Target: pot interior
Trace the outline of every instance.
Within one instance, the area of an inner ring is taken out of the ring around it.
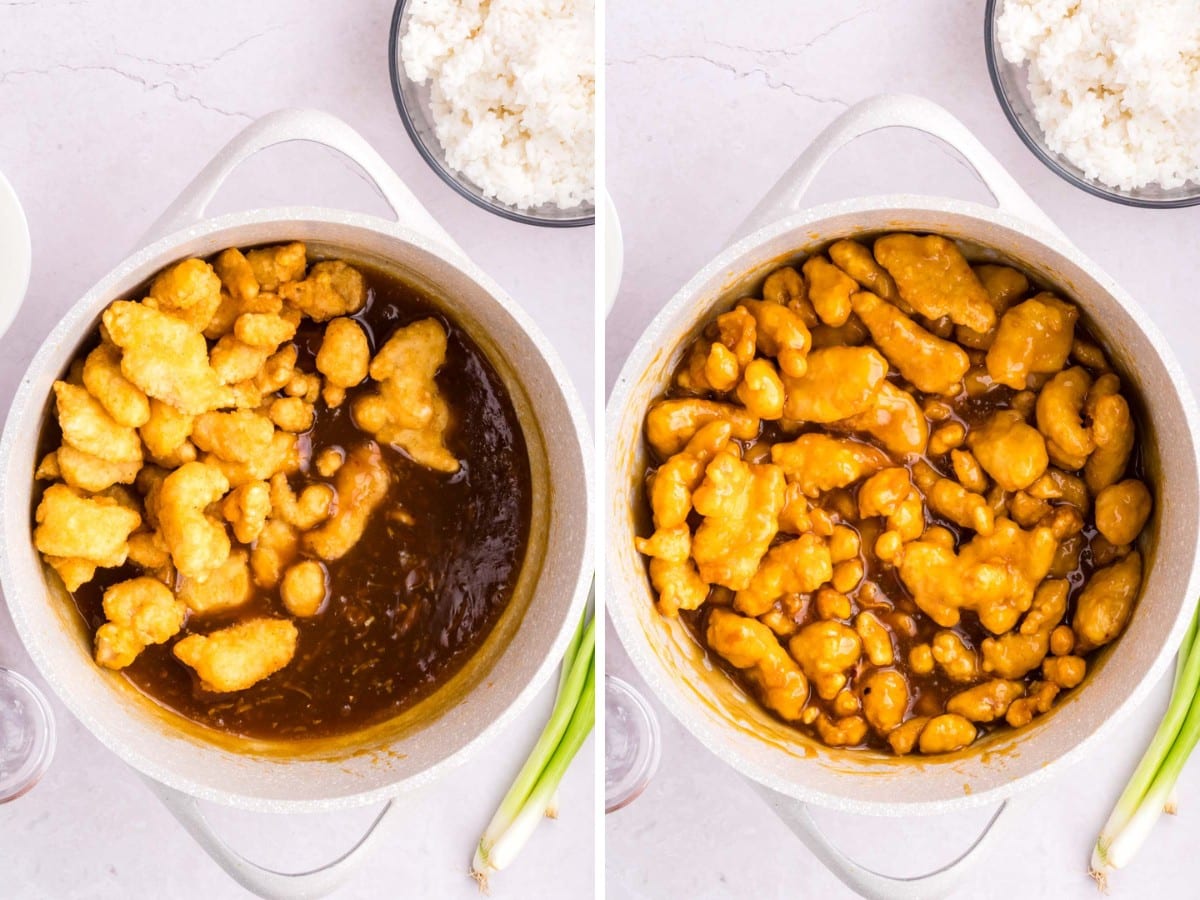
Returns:
[[[1048,774],[1051,766],[1073,756],[1147,692],[1180,641],[1190,613],[1197,537],[1197,462],[1193,436],[1197,413],[1184,377],[1147,315],[1071,247],[1055,249],[1028,236],[1011,221],[975,205],[902,198],[876,198],[802,213],[737,243],[695,277],[654,321],[633,352],[615,388],[609,409],[608,609],[635,664],[667,706],[711,750],[745,774],[780,792],[825,805],[877,814],[910,814],[988,802]],[[1087,680],[1027,728],[998,730],[960,753],[926,758],[827,748],[768,714],[710,661],[681,622],[658,615],[644,562],[632,545],[645,503],[642,478],[648,461],[640,431],[646,409],[668,384],[685,348],[716,312],[732,307],[738,298],[757,293],[766,274],[845,237],[868,236],[890,231],[935,232],[961,241],[970,259],[1012,263],[1080,306],[1086,326],[1102,341],[1122,379],[1142,401],[1136,416],[1156,499],[1153,517],[1139,543],[1147,564],[1139,604],[1125,633],[1090,662]]]
[[[48,681],[71,709],[108,746],[147,775],[198,796],[258,809],[365,802],[425,783],[477,741],[503,724],[544,677],[582,604],[587,584],[580,584],[587,553],[588,462],[572,392],[511,304],[467,263],[458,263],[385,231],[342,222],[284,220],[208,227],[184,242],[155,245],[131,258],[89,293],[62,321],[31,365],[7,422],[2,470],[6,503],[5,594],[23,640]],[[101,669],[92,660],[91,637],[56,575],[42,565],[30,538],[32,478],[38,434],[50,406],[50,386],[73,358],[76,346],[95,328],[102,310],[165,266],[188,256],[206,257],[228,246],[244,246],[303,239],[312,255],[368,264],[413,285],[465,330],[488,357],[508,389],[525,437],[531,470],[532,514],[526,553],[512,599],[476,654],[437,690],[395,718],[348,735],[306,742],[251,741],[204,728],[150,701],[119,674]]]

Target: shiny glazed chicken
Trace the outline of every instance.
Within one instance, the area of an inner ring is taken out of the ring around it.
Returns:
[[[646,476],[649,517],[637,547],[646,557],[662,615],[681,616],[723,668],[776,716],[828,745],[939,753],[961,750],[995,727],[1026,725],[1086,677],[1090,654],[1118,637],[1133,613],[1144,565],[1136,543],[1153,510],[1129,395],[1072,303],[1036,286],[1023,271],[999,264],[970,265],[955,242],[938,235],[896,234],[843,241],[765,278],[760,294],[715,317],[687,350],[670,389],[648,409],[644,428],[652,462]]]

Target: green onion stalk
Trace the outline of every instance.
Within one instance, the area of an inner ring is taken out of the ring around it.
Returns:
[[[1092,853],[1089,871],[1100,887],[1106,889],[1108,874],[1127,865],[1147,839],[1162,812],[1175,812],[1175,786],[1187,760],[1200,738],[1200,703],[1195,700],[1200,680],[1200,643],[1197,639],[1199,609],[1190,623],[1179,652],[1172,692],[1166,713],[1153,738],[1099,836]]]
[[[593,618],[580,626],[568,647],[568,654],[564,659],[557,698],[549,720],[529,756],[480,839],[472,861],[471,874],[486,893],[488,887],[488,877],[510,864],[551,809],[557,812],[556,792],[570,764],[595,726],[595,622]]]
[[[555,703],[556,707],[562,699],[564,691],[571,669],[571,664],[577,655],[586,621],[586,610],[572,637],[564,654],[563,661],[560,667],[559,679]],[[560,793],[557,787],[549,800],[544,814],[549,818],[556,819],[558,816]]]

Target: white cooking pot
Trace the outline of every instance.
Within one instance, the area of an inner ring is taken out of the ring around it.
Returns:
[[[583,611],[591,574],[591,443],[581,404],[557,355],[534,323],[496,283],[471,262],[368,143],[339,119],[314,110],[282,110],[252,123],[216,156],[153,227],[142,248],[116,267],[68,311],[35,356],[18,389],[0,443],[0,488],[5,510],[0,582],[18,633],[47,682],[68,708],[100,741],[138,771],[213,858],[250,890],[274,897],[317,896],[347,878],[390,803],[361,843],[342,858],[314,872],[291,875],[261,869],[225,845],[206,824],[195,799],[268,812],[315,812],[387,800],[441,778],[502,731],[546,682]],[[49,408],[50,385],[66,368],[108,304],[127,295],[162,268],[185,257],[210,255],[224,247],[304,240],[311,252],[371,264],[415,283],[469,333],[490,359],[511,393],[529,451],[533,491],[532,525],[528,548],[513,600],[476,656],[435,694],[395,720],[346,738],[299,748],[215,736],[148,701],[119,675],[94,665],[88,633],[57,578],[45,571],[31,542],[31,496],[38,436]],[[396,221],[337,210],[295,207],[262,209],[205,219],[205,208],[227,176],[245,159],[266,147],[293,140],[312,141],[339,150],[367,173],[396,215]]]
[[[899,816],[947,812],[1003,800],[1043,782],[1103,742],[1162,676],[1184,633],[1200,586],[1197,570],[1198,505],[1197,412],[1192,393],[1163,336],[1144,311],[1114,281],[1070,243],[971,133],[941,107],[916,96],[879,96],[852,107],[819,136],[740,227],[732,244],[689,281],[657,316],[633,350],[613,390],[608,407],[607,598],[615,628],[638,669],[668,709],[707,747],[761,788],[786,822],[843,881],[870,898],[943,897],[986,848],[983,836],[963,857],[936,873],[918,878],[890,878],[867,870],[844,856],[820,834],[804,806],[808,803],[864,814]],[[1124,635],[1104,653],[1084,684],[1028,728],[1000,730],[958,755],[917,759],[827,748],[780,724],[710,663],[680,622],[658,615],[643,560],[633,547],[647,457],[641,434],[649,403],[666,388],[684,349],[715,313],[755,290],[770,270],[821,249],[836,239],[899,230],[940,233],[969,243],[975,256],[1018,264],[1078,303],[1089,328],[1103,339],[1117,368],[1143,401],[1139,422],[1156,499],[1155,514],[1143,540],[1147,566],[1141,600]],[[837,149],[860,135],[886,127],[907,127],[927,132],[953,147],[972,165],[996,199],[998,208],[948,199],[908,195],[861,198],[804,209],[800,200],[821,167]]]

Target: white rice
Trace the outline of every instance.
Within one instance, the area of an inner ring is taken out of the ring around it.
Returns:
[[[1029,91],[1049,149],[1078,166],[1088,177],[1122,189],[1135,189],[1154,183],[1168,190],[1200,179],[1200,3],[1195,0],[1007,0],[997,22],[997,34],[1004,57],[1014,64],[1028,63]]]
[[[418,83],[430,81],[433,124],[449,165],[489,196],[523,210],[549,203],[566,210],[594,200],[594,0],[413,0],[408,28],[401,41],[401,54],[408,77]]]

